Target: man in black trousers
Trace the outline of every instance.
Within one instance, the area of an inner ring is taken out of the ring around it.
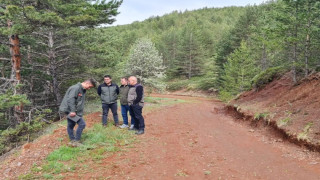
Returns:
[[[104,83],[98,86],[97,92],[101,99],[103,112],[102,119],[102,124],[103,126],[107,126],[107,121],[109,109],[111,109],[111,113],[112,112],[115,124],[114,125],[118,127],[119,125],[117,110],[117,101],[119,92],[119,88],[118,85],[112,82],[112,79],[110,75],[105,75],[104,78]]]
[[[144,117],[142,115],[142,111],[144,104],[144,92],[143,87],[142,85],[137,83],[137,78],[134,76],[130,76],[129,78],[129,82],[130,86],[128,94],[128,103],[132,112],[133,117],[131,118],[134,118],[134,127],[130,130],[136,130],[136,134],[139,135],[144,134],[145,125],[144,121]]]

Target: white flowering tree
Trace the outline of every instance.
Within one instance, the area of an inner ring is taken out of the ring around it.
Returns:
[[[129,55],[127,67],[127,72],[132,75],[135,75],[140,78],[143,83],[150,85],[158,89],[163,88],[159,86],[163,86],[164,85],[159,82],[159,78],[163,78],[164,76],[165,68],[163,64],[163,60],[161,55],[159,55],[159,53],[154,44],[150,39],[146,38],[140,38],[142,39],[138,39],[132,47]]]

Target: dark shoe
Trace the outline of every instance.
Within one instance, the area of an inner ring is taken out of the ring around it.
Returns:
[[[115,124],[116,127],[120,127],[118,123]]]
[[[136,135],[140,135],[144,134],[144,130],[140,130],[135,133]]]
[[[133,128],[129,128],[130,131],[138,131],[138,129],[134,127]]]

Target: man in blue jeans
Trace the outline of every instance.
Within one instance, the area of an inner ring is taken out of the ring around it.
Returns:
[[[129,107],[127,97],[128,99],[128,90],[129,92],[128,79],[126,77],[122,77],[121,80],[121,85],[119,89],[120,89],[120,96],[121,112],[123,119],[123,124],[119,127],[122,128],[129,128],[128,121],[128,110],[131,117],[131,124],[130,128],[132,129],[134,126],[134,118],[132,117],[132,113]]]
[[[112,83],[112,79],[110,75],[105,75],[104,78],[104,83],[100,85],[99,86],[97,92],[101,99],[103,112],[102,119],[102,124],[103,126],[107,126],[107,121],[109,109],[111,109],[111,113],[112,112],[115,124],[114,125],[118,127],[119,125],[117,110],[117,100],[119,92],[119,86],[114,83]]]
[[[82,132],[86,125],[84,119],[82,118],[83,114],[85,99],[86,90],[88,90],[91,88],[96,86],[96,81],[93,79],[89,79],[85,81],[81,83],[77,83],[77,84],[70,87],[69,88],[66,93],[59,108],[59,111],[65,113],[67,116],[68,114],[67,119],[68,123],[67,130],[70,140],[71,141],[67,144],[74,147],[79,146],[82,144],[79,142],[81,138]],[[76,124],[78,124],[78,127],[76,131],[76,134],[74,136],[74,130],[73,130]]]

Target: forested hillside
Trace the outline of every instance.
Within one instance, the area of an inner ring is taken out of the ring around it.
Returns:
[[[106,73],[113,76],[114,81],[118,81],[119,77],[134,74],[138,76],[146,86],[162,90],[177,90],[182,88],[194,90],[205,90],[216,91],[222,100],[228,100],[235,96],[239,93],[252,88],[259,88],[284,72],[291,71],[292,83],[296,83],[302,78],[317,70],[319,65],[320,21],[320,3],[316,0],[303,0],[299,1],[285,0],[273,1],[257,6],[216,8],[205,8],[193,11],[180,12],[176,11],[161,17],[151,17],[145,21],[119,26],[106,26],[113,23],[117,14],[122,1],[112,1],[105,3],[98,2],[94,3],[84,0],[59,1],[15,0],[0,0],[0,129],[13,129],[2,131],[0,153],[5,152],[4,148],[8,142],[17,142],[29,138],[28,134],[39,131],[44,125],[43,121],[49,121],[58,119],[57,108],[66,90],[70,85],[92,76],[99,81]],[[96,97],[95,92],[91,91],[89,98]]]
[[[244,14],[247,8],[241,7],[228,7],[226,8],[205,8],[193,11],[180,12],[176,11],[161,17],[152,17],[142,22],[137,22],[127,25],[112,27],[102,28],[91,30],[83,41],[87,50],[96,52],[96,55],[90,59],[91,68],[89,68],[89,73],[101,77],[104,73],[109,73],[117,77],[130,74],[130,69],[140,65],[134,64],[130,64],[130,59],[133,49],[137,43],[143,39],[148,39],[153,42],[158,54],[162,58],[163,74],[166,82],[181,79],[189,79],[195,77],[205,77],[203,84],[205,89],[209,89],[210,87],[214,86],[213,82],[216,78],[214,58],[217,51],[218,44],[222,39],[234,26]],[[143,78],[150,78],[145,75],[134,73]],[[149,64],[149,66],[155,66],[145,60],[144,64]],[[153,85],[158,84],[153,82],[148,84]],[[211,84],[205,85],[207,83]]]

